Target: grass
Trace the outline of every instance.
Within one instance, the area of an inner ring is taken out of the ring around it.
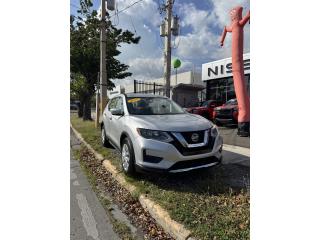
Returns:
[[[137,187],[139,193],[147,194],[150,198],[159,203],[162,207],[168,211],[173,219],[183,224],[192,231],[195,237],[201,239],[249,239],[250,195],[245,186],[240,186],[233,182],[240,182],[249,175],[249,170],[240,166],[228,165],[223,165],[213,169],[172,175],[150,174],[142,174],[134,178],[130,177],[126,177],[127,181],[133,184]],[[72,114],[71,119],[72,124],[82,135],[85,140],[97,151],[112,162],[117,167],[119,167],[119,157],[114,150],[102,147],[100,141],[100,129],[94,128],[94,122],[83,121]]]

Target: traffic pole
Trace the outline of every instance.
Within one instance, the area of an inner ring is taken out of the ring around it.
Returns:
[[[100,83],[99,85],[100,78],[100,74],[98,73],[97,89],[96,90],[96,112],[95,127],[98,128],[99,126],[100,110],[100,106],[99,102],[101,101],[99,101],[100,95],[99,93],[100,89]]]

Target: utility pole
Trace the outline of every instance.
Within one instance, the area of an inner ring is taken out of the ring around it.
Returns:
[[[107,81],[106,60],[106,7],[105,0],[101,0],[101,19],[100,40],[100,91],[100,106],[101,112],[103,112],[105,108],[107,100]],[[96,119],[99,119],[99,116],[97,115]]]
[[[100,108],[99,104],[100,105],[99,101],[100,95],[99,90],[100,92],[100,83],[99,85],[100,79],[100,73],[98,73],[97,85],[95,86],[97,86],[96,89],[96,112],[95,127],[98,128],[99,126],[99,119],[100,113],[99,108]]]
[[[166,14],[167,12],[166,20],[166,24],[165,45],[164,60],[165,64],[164,68],[165,74],[165,93],[168,98],[170,98],[170,89],[171,69],[171,34],[172,14],[172,0],[167,0],[166,7]]]

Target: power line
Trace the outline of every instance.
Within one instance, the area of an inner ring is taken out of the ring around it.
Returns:
[[[131,16],[129,16],[131,21],[132,26],[134,30],[135,34],[137,34],[136,29],[135,27]]]
[[[128,9],[138,3],[144,0],[139,0],[135,2],[130,5],[129,5],[121,10],[116,13],[118,14]],[[110,18],[116,15],[115,13],[114,15],[110,16]]]
[[[121,13],[125,11],[133,6],[138,3],[144,0],[139,0],[127,6],[121,10],[119,11],[115,11],[117,12],[109,17],[111,18],[115,16],[118,16],[120,12]],[[70,3],[70,5],[79,9],[80,10],[82,10],[80,7],[74,4]],[[87,11],[90,13],[92,13],[92,11]]]

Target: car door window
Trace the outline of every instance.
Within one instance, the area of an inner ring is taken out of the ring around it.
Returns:
[[[121,97],[117,98],[115,109],[116,108],[118,110],[122,110],[123,112],[123,101]]]
[[[109,104],[108,107],[109,112],[111,109],[115,109],[118,101],[117,102],[118,98],[114,98],[112,99],[111,99]]]

